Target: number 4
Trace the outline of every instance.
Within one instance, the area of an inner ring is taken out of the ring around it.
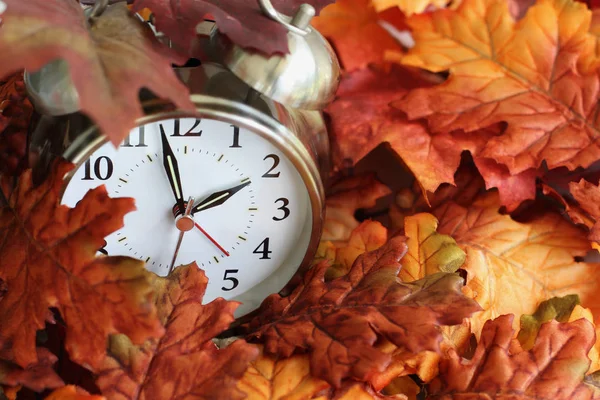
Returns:
[[[265,238],[253,252],[255,254],[261,254],[260,260],[261,259],[270,259],[269,254],[273,253],[269,249],[269,239],[270,241],[269,237]]]

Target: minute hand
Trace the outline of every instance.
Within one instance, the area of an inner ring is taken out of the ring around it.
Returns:
[[[210,195],[192,209],[192,213],[194,213],[211,208],[221,205],[224,203],[236,193],[251,183],[250,181],[244,183],[231,188],[220,191],[215,192]]]

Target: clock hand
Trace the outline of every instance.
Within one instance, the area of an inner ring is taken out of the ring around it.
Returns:
[[[190,197],[189,199],[183,215],[177,218],[175,223],[177,228],[180,232],[176,246],[174,254],[169,270],[169,275],[172,271],[177,258],[184,234],[189,230],[193,229],[194,225],[194,221],[190,215],[194,202],[194,198]]]
[[[215,207],[221,205],[227,201],[231,197],[240,190],[249,185],[251,182],[251,180],[231,188],[219,191],[213,193],[207,197],[193,208],[192,214],[206,209]]]
[[[221,252],[227,256],[231,255],[213,238],[201,227],[198,223],[194,222],[195,227],[196,227],[213,243]]]
[[[168,141],[162,124],[159,124],[162,142],[163,156],[163,165],[175,198],[177,203],[179,213],[185,211],[185,206],[183,198],[183,193],[177,159],[176,158]]]

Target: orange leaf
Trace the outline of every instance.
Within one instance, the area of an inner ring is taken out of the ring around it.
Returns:
[[[367,208],[375,206],[376,200],[392,192],[388,187],[379,182],[373,175],[364,175],[348,178],[343,180],[334,185],[330,190],[326,202],[326,215],[322,237],[322,241],[331,241],[335,243],[340,242],[345,243],[350,237],[353,230],[359,226],[359,223],[354,216],[355,212],[361,208]]]
[[[250,337],[257,337],[263,342],[267,353],[287,357],[297,350],[309,351],[312,376],[325,380],[335,387],[340,387],[342,380],[347,377],[363,380],[369,380],[389,364],[392,356],[372,347],[380,335],[399,347],[403,347],[414,353],[426,350],[437,350],[440,338],[439,325],[451,325],[460,323],[463,319],[479,309],[476,303],[460,294],[463,279],[453,274],[437,274],[413,283],[399,283],[396,277],[400,268],[399,260],[407,251],[402,237],[392,239],[378,250],[364,254],[357,259],[348,274],[324,283],[324,276],[329,263],[321,263],[307,272],[302,283],[286,298],[274,293],[265,300],[254,319],[249,322]]]
[[[159,318],[167,330],[161,339],[152,339],[139,346],[134,346],[126,335],[114,335],[110,337],[109,354],[101,367],[96,370],[98,387],[110,399],[154,398],[167,400],[184,398],[213,399],[242,399],[243,395],[236,387],[237,381],[242,377],[250,362],[258,356],[258,349],[239,339],[219,350],[211,340],[228,327],[234,319],[233,314],[239,303],[231,302],[218,298],[207,304],[202,303],[208,280],[203,272],[194,264],[177,268],[166,278],[155,277],[156,303]]]
[[[130,13],[125,4],[117,4],[108,8],[89,28],[79,2],[58,0],[3,0],[7,7],[2,16],[2,34],[0,38],[0,52],[2,59],[0,66],[0,78],[24,68],[33,72],[52,60],[63,59],[68,63],[72,80],[78,92],[81,110],[97,122],[101,129],[115,144],[119,144],[134,126],[136,119],[143,115],[139,100],[140,88],[147,88],[160,97],[169,99],[179,107],[190,110],[195,109],[189,98],[189,92],[176,76],[172,68],[172,64],[182,65],[186,59],[174,55],[154,38],[152,32]]]
[[[515,24],[505,0],[464,0],[456,11],[446,10],[411,17],[409,23],[413,30],[416,46],[400,58],[402,63],[436,72],[449,70],[450,76],[444,83],[433,88],[415,89],[396,104],[412,119],[426,117],[433,132],[446,132],[460,129],[470,132],[501,122],[508,122],[508,128],[500,135],[488,140],[480,155],[507,166],[512,176],[536,167],[545,159],[550,167],[565,166],[572,168],[589,165],[600,158],[600,148],[596,139],[598,135],[597,100],[600,82],[594,68],[597,63],[594,53],[596,38],[589,32],[591,13],[584,4],[568,0],[542,0],[528,9],[525,16]]]
[[[337,2],[323,9],[318,17],[313,18],[312,25],[331,41],[345,70],[349,71],[361,68],[369,64],[383,61],[385,51],[402,51],[402,47],[380,24],[381,18],[374,9],[370,0],[338,0]],[[401,27],[404,23],[404,16],[399,11],[386,13],[391,14],[386,21],[392,23],[397,27]]]
[[[38,392],[50,388],[56,388],[64,385],[63,381],[54,371],[53,366],[58,358],[45,348],[37,348],[37,354],[38,362],[26,368],[22,368],[3,360],[0,360],[0,384],[12,387],[23,386]]]
[[[467,287],[471,289],[475,299],[485,310],[472,318],[473,331],[478,335],[485,321],[506,313],[523,314],[532,314],[540,302],[548,298],[573,293],[580,295],[583,306],[591,307],[596,316],[600,311],[595,299],[598,295],[598,283],[600,279],[600,265],[574,261],[576,257],[583,257],[591,248],[583,232],[556,213],[546,213],[526,223],[515,222],[510,216],[498,213],[500,206],[497,195],[492,192],[480,197],[469,207],[461,206],[453,202],[447,202],[433,212],[441,222],[437,231],[452,236],[467,255],[467,261],[462,268],[467,271]]]
[[[593,218],[594,224],[591,228],[588,238],[592,241],[600,243],[600,187],[589,182],[583,179],[582,179],[577,183],[573,182],[569,183],[569,188],[571,193],[582,209]],[[566,209],[575,222],[584,222],[578,213],[578,209],[571,212],[570,208]]]
[[[0,207],[0,277],[8,287],[0,300],[0,355],[24,367],[36,362],[35,343],[36,330],[44,328],[45,322],[51,318],[50,307],[56,308],[66,323],[66,347],[72,359],[85,366],[93,366],[103,359],[107,336],[112,333],[124,332],[137,342],[162,334],[162,328],[155,315],[155,310],[151,303],[150,273],[145,270],[143,262],[123,257],[105,257],[95,258],[96,250],[101,247],[104,237],[121,227],[124,215],[134,208],[132,199],[110,199],[103,186],[90,191],[73,209],[58,204],[64,183],[63,178],[73,165],[57,164],[44,184],[37,187],[32,186],[31,169],[22,174],[16,187],[12,188],[12,178],[1,177]]]
[[[401,10],[408,16],[415,14],[418,14],[438,8],[444,8],[452,0],[373,0],[373,5],[379,12],[392,7],[397,7]]]
[[[90,395],[79,391],[77,387],[73,385],[68,385],[54,391],[48,396],[44,400],[106,400],[106,398],[102,396],[94,395]]]
[[[440,376],[431,384],[428,399],[458,400],[469,399],[487,399],[586,400],[597,399],[591,388],[581,382],[589,364],[587,354],[594,341],[594,331],[591,324],[583,319],[569,323],[548,322],[542,326],[534,346],[529,352],[511,347],[513,335],[511,315],[505,315],[486,323],[481,334],[481,339],[473,357],[469,360],[463,359],[454,352],[450,352],[450,358],[442,360],[440,364]]]

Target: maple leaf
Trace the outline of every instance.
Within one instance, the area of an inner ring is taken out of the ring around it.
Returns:
[[[467,261],[462,267],[467,273],[467,287],[471,289],[475,299],[485,310],[472,317],[472,330],[478,334],[485,321],[505,313],[526,314],[533,313],[540,302],[551,297],[565,295],[575,292],[581,296],[583,306],[590,306],[596,316],[600,311],[595,300],[598,292],[599,264],[576,262],[575,258],[584,256],[591,248],[583,232],[557,214],[550,212],[542,214],[525,223],[515,221],[509,216],[498,213],[499,205],[497,193],[491,192],[477,198],[468,208],[449,201],[432,212],[441,221],[437,231],[452,236],[467,255]]]
[[[511,347],[513,315],[503,315],[485,324],[477,349],[470,360],[463,359],[454,352],[449,353],[449,358],[440,362],[440,375],[430,386],[428,399],[491,399],[582,400],[589,400],[599,398],[582,381],[589,364],[589,360],[586,355],[594,341],[594,331],[590,322],[583,319],[569,323],[549,322],[542,325],[534,346],[529,352]]]
[[[171,65],[184,63],[186,59],[177,57],[155,39],[151,31],[129,12],[125,4],[111,5],[89,28],[80,5],[75,1],[53,0],[5,0],[6,9],[2,15],[2,25],[0,29],[0,53],[4,56],[0,68],[0,78],[22,69],[36,71],[51,60],[64,59],[68,64],[73,83],[78,92],[80,109],[94,120],[113,143],[118,144],[135,124],[136,119],[143,115],[138,96],[140,88],[147,88],[158,96],[169,99],[182,109],[193,110],[188,91],[175,74]]]
[[[106,398],[102,396],[95,395],[91,395],[84,393],[75,386],[73,385],[68,385],[54,391],[48,396],[44,400],[106,400]]]
[[[374,207],[378,199],[391,193],[390,189],[379,181],[372,174],[356,176],[341,180],[330,188],[326,200],[326,214],[322,236],[322,241],[341,242],[346,242],[349,238],[353,230],[361,224],[356,219],[354,215],[358,209],[365,208]]]
[[[18,175],[25,166],[25,159],[27,140],[27,134],[33,111],[33,107],[28,99],[24,85],[22,72],[19,72],[0,82],[0,173],[5,173],[13,175]]]
[[[583,179],[581,179],[578,183],[572,182],[569,185],[570,191],[575,200],[579,203],[579,207],[593,219],[593,224],[590,229],[589,240],[600,243],[600,226],[598,222],[600,222],[600,187],[589,182]],[[583,218],[579,216],[579,210],[572,210],[567,207],[567,211],[575,222],[585,222]]]
[[[368,0],[340,0],[325,8],[318,17],[314,18],[312,23],[315,28],[331,42],[342,65],[346,71],[350,71],[362,68],[371,63],[383,62],[386,51],[404,51],[396,39],[391,36],[381,23],[382,20],[398,29],[404,28],[404,15],[396,9],[388,11],[385,16],[377,13],[373,7],[372,2]]]
[[[104,237],[121,227],[124,214],[134,209],[133,199],[109,199],[104,185],[92,190],[72,209],[58,203],[64,184],[63,177],[74,165],[65,163],[57,163],[44,183],[37,187],[33,187],[30,169],[22,174],[15,188],[10,177],[1,177],[0,209],[0,276],[7,288],[0,300],[0,356],[25,367],[36,362],[35,341],[36,330],[43,329],[46,321],[51,319],[50,306],[59,311],[67,326],[66,347],[72,359],[85,366],[92,366],[102,360],[108,334],[122,332],[138,342],[163,333],[150,300],[152,294],[150,283],[151,273],[146,271],[143,262],[125,257],[94,257]]]
[[[584,4],[568,0],[541,0],[527,10],[526,15],[515,24],[505,0],[464,0],[456,11],[444,10],[411,17],[408,22],[412,29],[416,44],[407,55],[399,56],[400,62],[435,72],[449,70],[449,77],[444,83],[432,88],[414,89],[395,105],[407,113],[410,119],[426,117],[433,133],[460,130],[472,132],[499,122],[509,123],[506,130],[500,135],[490,138],[480,152],[481,156],[507,166],[512,176],[536,167],[545,159],[550,168],[565,166],[572,169],[581,165],[585,167],[600,158],[600,148],[597,142],[598,124],[597,120],[599,79],[593,66],[597,63],[593,50],[596,39],[589,31],[591,14]]]
[[[264,342],[266,353],[287,357],[295,351],[304,350],[310,352],[310,365],[313,376],[325,380],[335,387],[339,387],[343,378],[350,377],[361,380],[368,380],[388,365],[392,357],[372,347],[380,334],[397,346],[401,346],[414,353],[426,350],[437,350],[440,338],[439,325],[451,325],[460,323],[463,319],[479,309],[476,303],[460,294],[463,279],[453,274],[435,274],[425,279],[410,283],[402,283],[397,280],[401,257],[407,252],[403,237],[395,237],[379,249],[362,255],[355,262],[348,274],[328,282],[324,282],[324,275],[328,267],[327,261],[318,265],[307,272],[302,283],[287,297],[274,294],[265,299],[256,316],[247,324],[248,336]]]
[[[444,8],[452,0],[373,0],[373,5],[378,11],[382,11],[392,7],[398,7],[401,11],[408,16],[415,14],[418,14],[438,8]]]
[[[438,272],[455,272],[462,266],[465,261],[466,255],[458,246],[455,241],[451,236],[439,234],[436,230],[438,226],[438,221],[433,215],[425,213],[420,213],[406,218],[404,227],[407,238],[408,251],[402,260],[402,269],[400,270],[399,277],[403,282],[408,282],[420,279]]]
[[[53,371],[53,366],[57,360],[57,357],[50,353],[47,349],[41,348],[36,348],[38,362],[29,366],[26,368],[22,368],[14,364],[0,359],[0,384],[12,387],[20,386],[24,386],[38,392],[48,388],[57,388],[63,386],[63,380]]]
[[[326,110],[331,119],[330,128],[332,140],[334,166],[338,169],[349,162],[355,164],[381,143],[386,141],[413,173],[424,193],[435,192],[442,183],[455,183],[454,175],[460,165],[462,151],[467,150],[473,155],[474,161],[488,188],[497,187],[501,195],[502,203],[512,210],[525,200],[535,198],[535,186],[536,170],[531,168],[513,176],[505,165],[498,163],[482,154],[489,141],[503,134],[504,128],[499,124],[480,129],[475,135],[458,130],[451,132],[432,132],[423,121],[410,121],[405,113],[391,106],[396,101],[422,86],[431,86],[435,81],[431,77],[405,67],[384,65],[375,66],[346,75],[341,83],[337,98]]]
[[[140,346],[136,346],[124,335],[110,336],[109,355],[101,367],[96,370],[98,386],[104,395],[111,399],[146,399],[153,398],[168,399],[181,398],[208,399],[223,398],[235,400],[243,398],[243,394],[236,388],[236,383],[243,375],[250,361],[257,357],[259,350],[240,339],[225,347],[219,350],[211,340],[228,327],[234,319],[233,314],[239,303],[231,302],[218,298],[207,304],[202,303],[208,280],[196,264],[176,268],[167,278],[156,277],[154,283],[157,309],[159,318],[167,330],[162,338],[151,339]],[[175,385],[172,377],[177,377]]]
[[[137,11],[146,8],[152,10],[156,19],[156,27],[173,41],[178,47],[186,50],[190,49],[192,41],[196,36],[196,26],[206,18],[210,16],[215,22],[219,30],[233,42],[241,47],[254,49],[269,55],[276,53],[288,53],[287,30],[283,25],[269,18],[260,10],[258,2],[233,0],[184,0],[174,1],[152,0],[135,0],[133,4],[133,10]],[[294,15],[300,5],[304,3],[312,4],[318,14],[322,8],[334,1],[332,0],[295,0],[291,1],[276,0],[271,2],[277,11],[290,16]]]

